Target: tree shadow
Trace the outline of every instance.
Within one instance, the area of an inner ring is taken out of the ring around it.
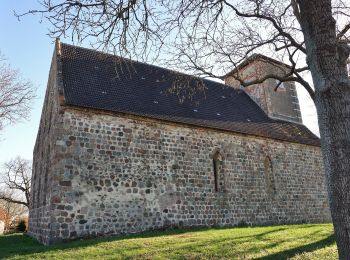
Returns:
[[[65,241],[49,246],[41,244],[35,239],[25,234],[17,233],[0,236],[0,259],[16,256],[23,256],[38,253],[52,252],[64,250],[77,249],[83,249],[91,246],[95,246],[101,243],[127,240],[134,239],[138,239],[158,237],[166,237],[168,236],[185,234],[190,235],[191,233],[204,232],[209,230],[224,229],[230,229],[225,227],[224,228],[194,227],[196,228],[167,229],[154,230],[136,234],[118,235],[110,235],[106,234],[105,236],[99,235],[100,236],[87,237],[69,241]],[[141,246],[135,244],[127,249],[137,249]],[[116,249],[122,258],[123,254],[122,250]],[[176,244],[177,240],[169,241],[169,244]],[[237,237],[237,239],[244,237]]]
[[[335,242],[335,238],[334,234],[331,235],[323,239],[313,243],[308,244],[298,247],[287,250],[280,252],[268,255],[263,257],[257,258],[255,259],[266,260],[278,259],[282,260],[289,259],[295,256],[298,254],[315,251],[322,248],[333,245]]]
[[[286,230],[288,228],[281,228],[277,229],[274,229],[270,231],[265,232],[255,235],[255,238],[260,240],[264,239],[264,237],[270,234]]]
[[[15,234],[7,236],[0,236],[0,259],[15,256],[25,256],[31,254],[48,252],[50,254],[58,251],[75,249],[80,250],[92,246],[96,246],[101,243],[143,238],[164,237],[174,235],[179,235],[183,234],[190,237],[192,233],[204,232],[210,230],[224,230],[230,228],[212,228],[205,227],[201,228],[176,229],[161,231],[150,231],[140,234],[102,237],[93,239],[82,239],[75,241],[49,246],[45,246],[39,243],[34,239],[22,234]],[[174,239],[167,241],[167,248],[157,248],[151,246],[149,254],[165,253],[170,248],[174,248],[169,253],[173,251],[182,254],[179,252],[199,253],[203,249],[215,245],[223,250],[229,250],[241,243],[246,243],[250,241],[252,243],[257,240],[265,240],[267,235],[287,230],[289,227],[282,227],[276,229],[256,232],[255,234],[245,235],[244,234],[230,237],[222,237],[203,239],[198,240],[194,237],[193,241],[188,241],[181,243],[178,239]],[[270,255],[258,259],[286,259],[300,253],[313,251],[334,243],[334,237],[333,235],[316,242],[306,245]],[[139,250],[146,246],[141,243],[135,243],[126,248],[122,247],[113,249],[115,253],[122,257],[127,257],[128,250]],[[263,248],[254,246],[246,248],[244,252],[238,252],[234,254],[237,256],[243,254],[248,254],[276,247],[280,243],[276,242],[265,246]]]

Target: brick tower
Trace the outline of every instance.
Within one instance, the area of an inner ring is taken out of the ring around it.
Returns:
[[[267,79],[263,83],[249,86],[244,88],[244,90],[265,112],[270,118],[298,123],[302,123],[302,121],[296,88],[294,82],[283,82],[275,92],[275,87],[278,83],[278,80],[272,79]],[[241,78],[247,81],[251,81],[260,78],[264,77],[264,75],[273,74],[277,74],[282,75],[288,71],[289,66],[285,64],[260,54],[254,54],[241,63],[236,69],[229,73],[224,77],[225,83],[235,88],[243,88],[237,80],[233,77],[234,73],[239,73]]]

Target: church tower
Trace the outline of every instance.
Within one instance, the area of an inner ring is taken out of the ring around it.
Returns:
[[[244,88],[244,90],[265,112],[270,118],[293,122],[302,124],[299,102],[294,82],[282,82],[275,92],[275,86],[279,83],[278,80],[272,79],[266,79],[263,83],[249,86]],[[289,66],[285,64],[260,54],[254,54],[241,63],[236,69],[224,76],[225,84],[237,88],[243,88],[233,75],[237,72],[244,81],[251,81],[265,76],[263,75],[273,74],[282,75],[288,71]]]

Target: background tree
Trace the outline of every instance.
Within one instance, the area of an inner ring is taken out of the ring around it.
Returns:
[[[0,54],[0,131],[6,124],[10,123],[11,124],[16,122],[21,119],[25,119],[28,117],[32,100],[35,98],[35,90],[32,85],[31,82],[22,78],[18,70],[14,69],[7,63],[5,58]]]
[[[16,226],[16,231],[19,232],[25,232],[27,229],[27,223],[25,219],[22,219],[18,220],[18,222]]]
[[[7,200],[4,200],[0,199],[0,220],[2,220],[5,224],[5,232],[9,231],[15,227],[16,220],[19,219],[24,218],[24,217],[28,212],[28,208],[25,206],[21,204],[14,203]],[[11,197],[13,196],[12,191],[7,191],[6,194],[7,197]]]
[[[42,0],[43,9],[30,11],[26,13],[40,13],[54,25],[50,36],[70,36],[79,42],[89,40],[96,47],[112,51],[121,55],[160,63],[192,72],[200,76],[220,78],[228,72],[236,68],[238,64],[252,54],[259,52],[266,53],[290,65],[290,69],[283,75],[272,74],[246,82],[236,72],[233,76],[244,86],[260,83],[269,78],[279,79],[276,90],[281,82],[296,81],[305,88],[315,103],[317,110],[331,211],[340,259],[350,259],[350,197],[348,192],[350,188],[350,85],[346,65],[349,54],[348,40],[350,27],[349,18],[350,1],[334,0],[219,0],[130,0],[126,1],[92,0]],[[312,75],[313,87],[304,77],[309,71]]]
[[[1,175],[1,180],[0,195],[0,199],[8,202],[22,205],[29,208],[30,198],[31,179],[32,171],[31,166],[31,162],[20,157],[18,157],[5,163]]]

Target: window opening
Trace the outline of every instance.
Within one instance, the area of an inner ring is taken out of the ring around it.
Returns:
[[[218,192],[220,189],[221,184],[220,181],[220,175],[219,177],[220,171],[220,165],[222,161],[222,157],[220,153],[218,152],[216,152],[213,157],[213,168],[214,180],[214,184],[215,192]]]
[[[273,172],[272,164],[271,160],[269,156],[266,156],[264,163],[264,167],[265,179],[267,191],[270,194],[275,194],[276,192],[275,182]]]

